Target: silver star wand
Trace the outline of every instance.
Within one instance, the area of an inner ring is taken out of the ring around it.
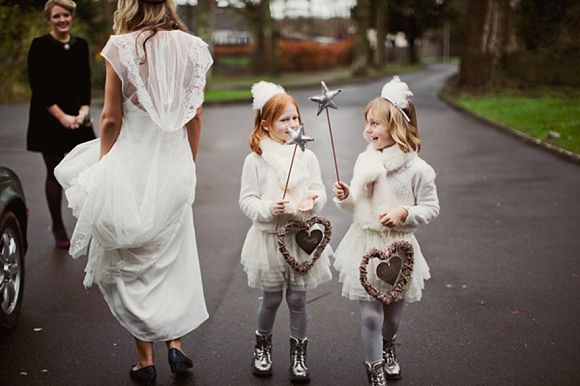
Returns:
[[[287,126],[287,129],[291,136],[291,138],[284,144],[289,145],[295,144],[294,150],[291,161],[283,193],[282,201],[283,199],[284,201],[287,189],[296,153],[298,146],[303,151],[305,150],[305,146],[306,142],[310,142],[315,140],[315,139],[304,135],[304,124],[301,124],[298,130],[294,130]],[[279,216],[276,225],[276,229],[278,228]]]
[[[334,101],[334,97],[340,93],[342,89],[333,90],[329,90],[324,81],[321,81],[321,85],[322,91],[321,95],[313,96],[308,99],[314,102],[319,103],[318,109],[317,116],[323,111],[321,110],[326,110],[326,113],[329,130],[332,149],[336,173],[337,178],[337,182],[341,182],[340,181],[337,162],[332,130],[328,108],[329,107],[336,109],[338,108]]]

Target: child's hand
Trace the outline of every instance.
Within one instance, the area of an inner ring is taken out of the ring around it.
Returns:
[[[278,200],[280,201],[275,201],[271,203],[270,208],[271,213],[275,216],[284,214],[285,212],[285,205],[290,201],[286,200]]]
[[[302,201],[298,209],[298,211],[303,213],[311,211],[313,208],[315,199],[318,198],[318,195],[312,194],[312,195],[305,197]]]
[[[379,215],[379,220],[382,225],[388,227],[394,227],[400,223],[405,221],[408,215],[408,211],[401,207],[397,208],[389,209],[387,211]]]
[[[335,183],[333,187],[333,191],[334,197],[335,197],[339,200],[342,201],[348,197],[349,193],[350,190],[348,185],[340,181]]]

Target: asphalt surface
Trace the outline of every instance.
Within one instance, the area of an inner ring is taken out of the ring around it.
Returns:
[[[455,64],[438,64],[400,77],[414,91],[423,146],[420,154],[436,171],[441,213],[438,219],[416,232],[433,277],[427,282],[422,302],[406,305],[397,348],[404,378],[389,385],[580,385],[580,299],[580,220],[580,167],[512,137],[453,109],[436,97],[444,79],[457,70]],[[40,154],[25,151],[28,105],[0,105],[0,163],[15,170],[23,181],[30,211],[24,302],[18,327],[0,340],[0,385],[132,385],[127,373],[137,359],[132,337],[115,321],[96,286],[86,290],[82,285],[85,257],[74,261],[65,251],[56,249],[49,230],[50,220],[43,190],[44,168]],[[237,205],[243,159],[248,152],[247,139],[254,119],[250,105],[204,106],[202,139],[198,160],[198,188],[194,212],[209,320],[184,338],[184,348],[195,362],[191,373],[181,379],[170,374],[164,344],[156,344],[158,385],[290,385],[287,375],[289,342],[288,312],[284,304],[279,310],[274,331],[274,377],[265,380],[252,377],[250,369],[256,314],[261,292],[248,287],[238,257],[249,223]],[[313,385],[367,385],[360,339],[360,318],[357,303],[340,297],[340,285],[335,280],[309,292],[309,364]],[[362,112],[366,103],[377,95],[388,78],[366,84],[347,85],[335,100],[340,109],[330,111],[341,179],[349,182],[356,157],[364,149]],[[317,105],[307,99],[321,91],[315,88],[293,92],[299,103],[308,135],[317,139],[309,147],[318,155],[329,197],[335,173],[325,115],[316,117]],[[336,247],[352,221],[329,202],[321,213],[333,223],[332,247]],[[71,234],[75,222],[67,208],[65,221]],[[99,117],[99,106],[92,107],[93,117]]]

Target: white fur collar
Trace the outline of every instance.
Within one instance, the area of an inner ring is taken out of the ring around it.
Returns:
[[[372,196],[373,189],[376,181],[380,175],[398,170],[406,165],[410,161],[417,157],[417,152],[405,153],[401,151],[398,145],[394,145],[381,150],[383,151],[375,150],[370,143],[364,152],[360,154],[354,169],[354,175],[352,183],[354,189],[358,189],[367,197]]]
[[[269,166],[275,170],[279,185],[283,188],[286,183],[295,147],[279,143],[273,140],[269,136],[264,136],[259,144],[262,151],[262,157]],[[303,152],[298,149],[296,152],[288,184],[288,189],[291,190],[301,182],[307,174],[307,169],[303,162]]]

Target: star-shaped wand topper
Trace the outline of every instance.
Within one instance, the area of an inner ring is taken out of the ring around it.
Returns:
[[[321,85],[322,91],[321,95],[313,96],[309,98],[311,101],[319,103],[317,117],[325,108],[330,107],[335,109],[339,109],[338,108],[334,101],[334,97],[344,90],[340,89],[330,91],[324,81],[321,81]]]
[[[324,81],[321,81],[322,93],[321,95],[313,96],[308,99],[319,104],[318,107],[317,117],[325,109],[326,113],[329,131],[332,149],[337,180],[337,182],[340,182],[340,178],[338,168],[332,130],[328,108],[329,107],[336,109],[338,108],[334,101],[334,97],[344,90],[340,89],[334,90],[329,90]]]
[[[304,124],[301,124],[299,128],[296,130],[291,129],[288,125],[287,129],[291,135],[291,138],[285,144],[290,145],[294,144],[298,145],[301,149],[303,152],[305,149],[305,143],[308,142],[314,141],[315,139],[304,135]]]

